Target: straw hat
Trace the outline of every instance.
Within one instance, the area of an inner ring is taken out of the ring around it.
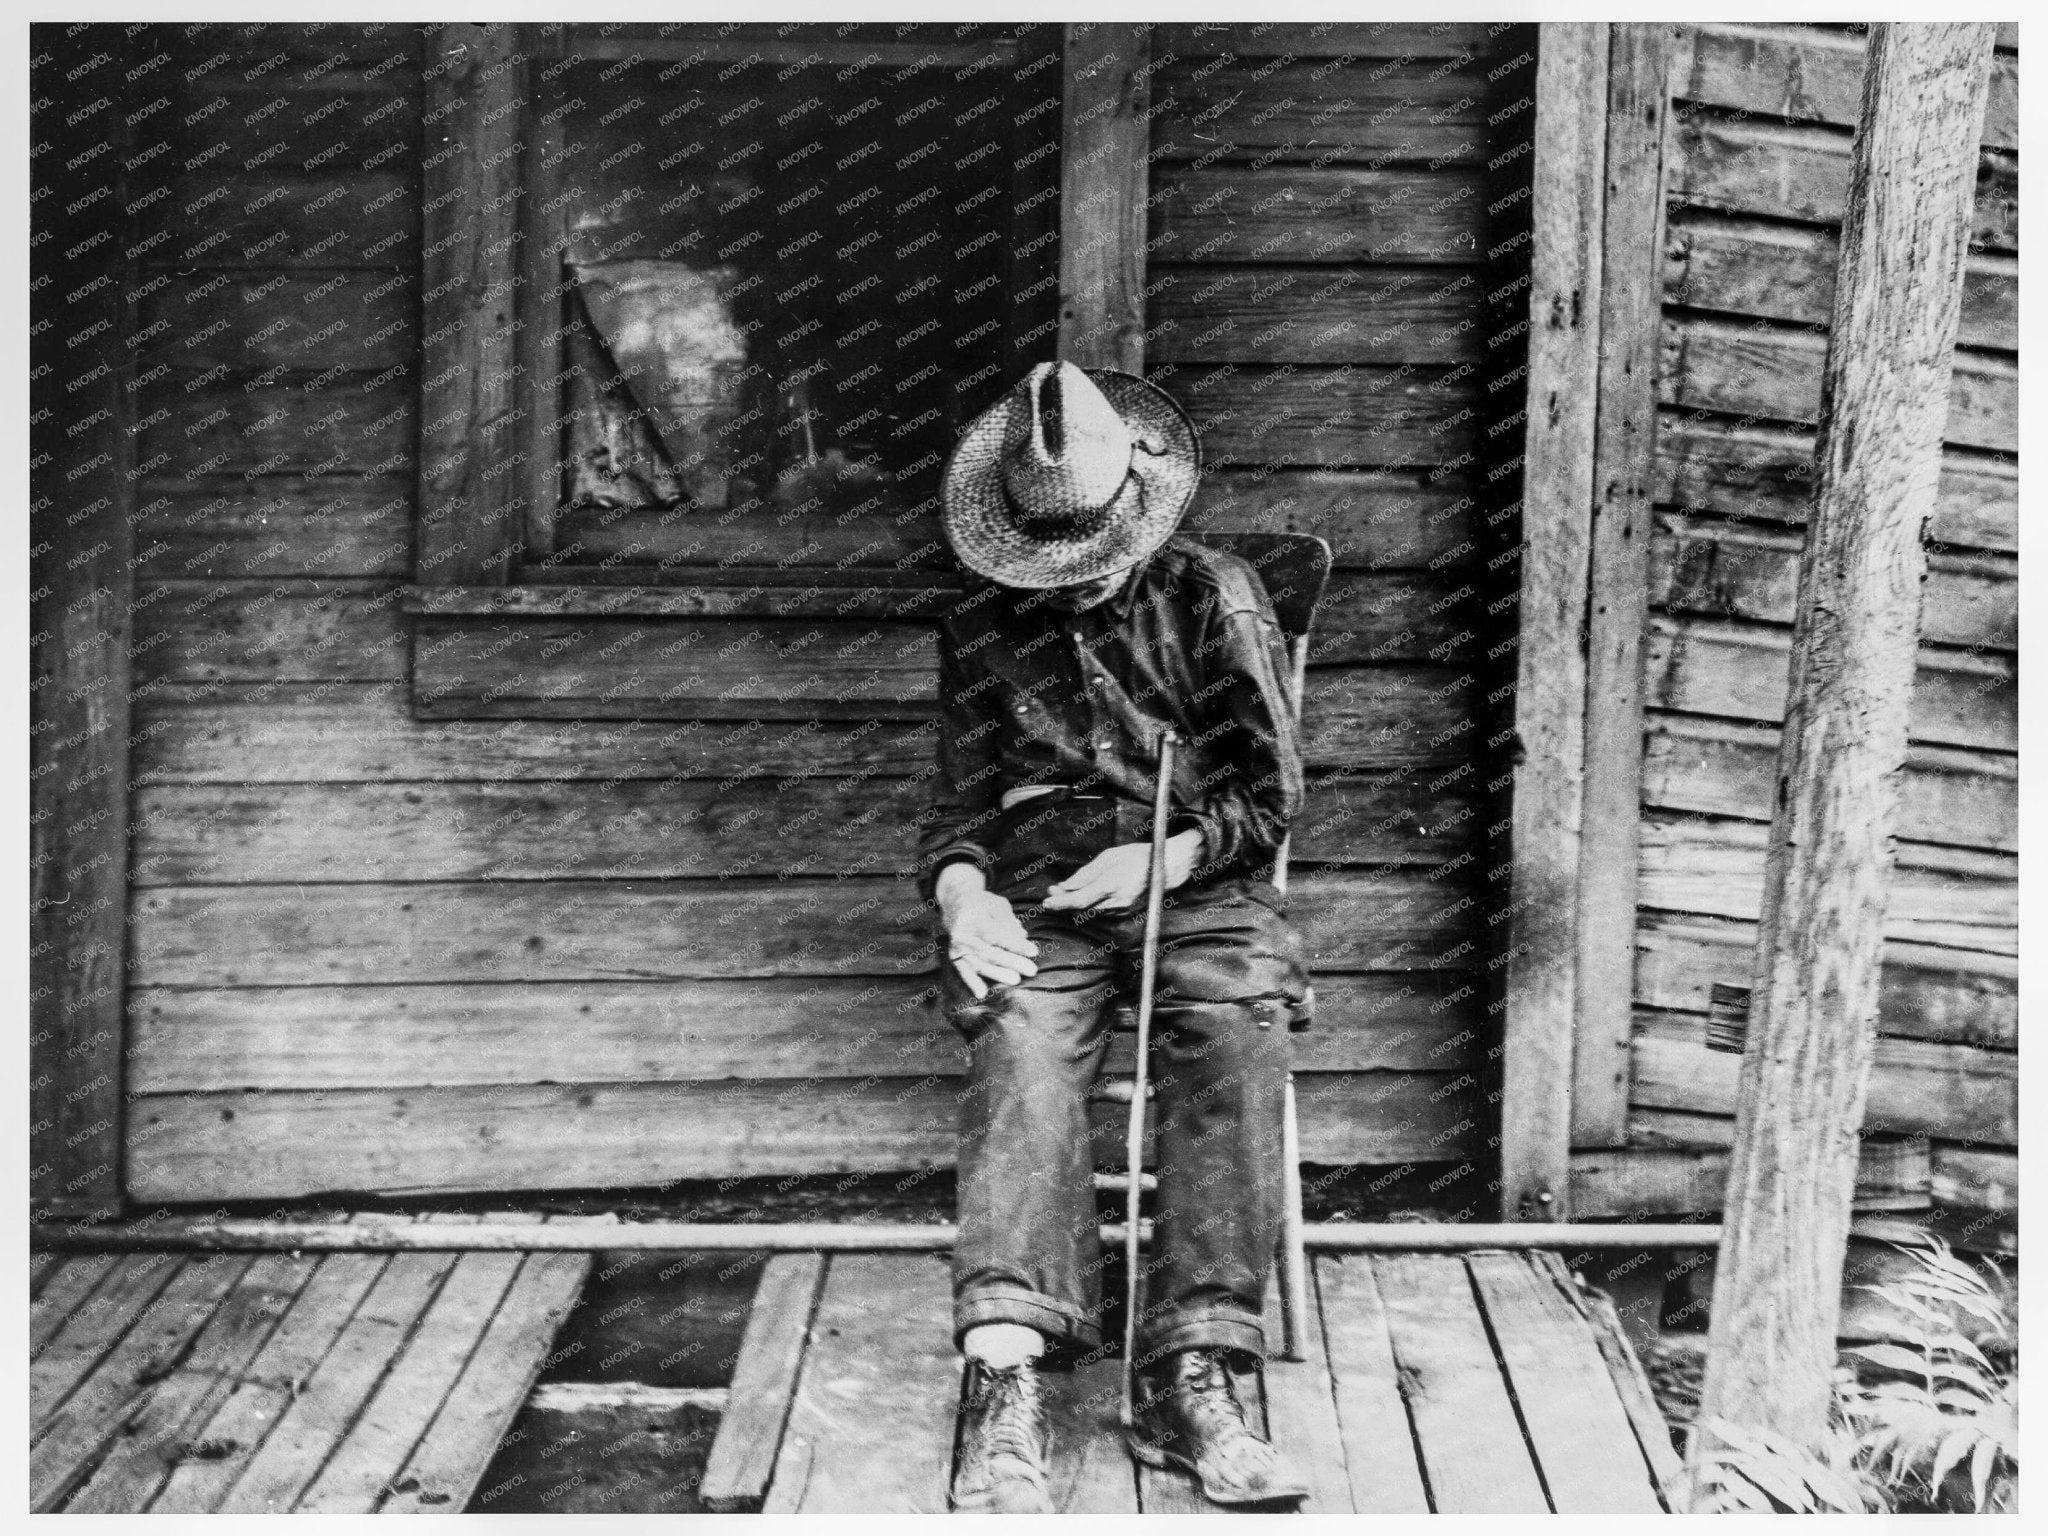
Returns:
[[[1165,391],[1135,375],[1112,369],[1082,369],[1063,361],[1036,364],[1021,382],[965,428],[944,469],[942,523],[957,557],[969,569],[1010,587],[1051,588],[1090,581],[1137,563],[1171,536],[1186,510],[1199,480],[1199,441],[1193,423]]]

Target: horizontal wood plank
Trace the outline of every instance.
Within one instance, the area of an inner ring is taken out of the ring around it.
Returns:
[[[1693,314],[1665,314],[1656,398],[1667,406],[1808,424],[1817,419],[1828,337],[1821,332]],[[2013,453],[2019,442],[2017,361],[2001,354],[1957,352],[1949,388],[1950,406],[1943,440],[1958,445]]]
[[[1312,267],[1154,267],[1148,268],[1147,359],[1154,367],[1170,363],[1418,364],[1435,365],[1484,358],[1479,275],[1470,269],[1407,267],[1382,270],[1347,268],[1332,272]]]
[[[1707,619],[1676,619],[1652,616],[1645,642],[1646,703],[1653,708],[1777,724],[1783,721],[1789,674],[1790,630]],[[1923,646],[1910,706],[1909,736],[1915,742],[2013,752],[2018,747],[2016,667],[2011,658]]]
[[[139,1201],[291,1198],[329,1189],[395,1194],[497,1189],[642,1189],[671,1180],[951,1166],[956,1150],[957,1087],[947,1080],[914,1077],[814,1083],[524,1085],[485,1089],[147,1096],[133,1104],[129,1136],[130,1190]],[[1476,1151],[1485,1136],[1476,1091],[1443,1074],[1335,1074],[1304,1078],[1300,1106],[1303,1154],[1308,1161],[1336,1164],[1456,1159]],[[1097,1150],[1107,1166],[1121,1155],[1125,1117],[1120,1106],[1098,1106]]]
[[[1278,368],[1170,364],[1148,369],[1148,376],[1172,392],[1202,431],[1205,458],[1216,463],[1335,466],[1402,466],[1460,463],[1476,443],[1479,388],[1469,368],[1390,369],[1374,367],[1307,368],[1291,372]]]
[[[1148,253],[1152,261],[1182,263],[1311,262],[1328,263],[1385,262],[1476,264],[1482,257],[1488,191],[1483,173],[1469,169],[1433,172],[1423,168],[1362,169],[1347,167],[1265,169],[1231,166],[1198,169],[1162,164],[1152,183]]]
[[[738,782],[633,780],[568,788],[520,783],[167,786],[140,791],[134,818],[133,884],[143,886],[256,882],[777,876],[910,873],[915,869],[918,825],[932,800],[929,782],[818,778]],[[1468,774],[1451,781],[1417,771],[1316,780],[1293,830],[1295,860],[1324,867],[1446,863],[1466,853],[1479,811]]]
[[[1885,934],[1889,938],[2011,953],[2017,949],[2017,856],[1901,842],[1890,874]],[[1769,823],[1654,814],[1645,817],[1641,827],[1638,902],[1641,907],[1755,920],[1761,903]]]
[[[2016,1146],[2019,1114],[2017,1055],[1970,1046],[1885,1037],[1879,1040],[1862,1129],[1865,1135],[1927,1136],[2007,1147]],[[1631,1105],[1733,1117],[1741,1055],[1707,1047],[1705,1021],[1679,1015],[1639,1015],[1632,1049]]]
[[[1937,1204],[2017,1216],[2019,1208],[2020,1157],[2016,1151],[1935,1142],[1931,1148],[1931,1195]]]
[[[1370,68],[1326,66],[1305,55],[1256,65],[1234,60],[1226,64],[1154,52],[1163,65],[1152,73],[1152,160],[1202,160],[1206,165],[1226,155],[1258,156],[1262,166],[1289,159],[1402,161],[1468,165],[1485,163],[1492,148],[1486,120],[1492,105],[1486,74],[1490,61],[1469,55],[1449,62],[1392,59]]]
[[[144,783],[217,783],[463,780],[712,779],[821,774],[917,774],[933,761],[936,725],[929,717],[846,721],[727,719],[572,721],[417,720],[406,679],[380,681],[162,683],[138,699],[136,773]],[[1303,747],[1310,770],[1371,770],[1430,764],[1454,768],[1469,755],[1457,745],[1474,730],[1471,675],[1439,668],[1313,669]]]
[[[1473,536],[1481,517],[1471,483],[1461,475],[1427,471],[1262,469],[1249,471],[1206,467],[1186,522],[1190,532],[1307,532],[1330,542],[1336,570],[1419,568],[1444,572],[1470,564],[1477,549]]]
[[[181,388],[146,391],[141,402],[139,454],[152,474],[403,474],[413,465],[416,385],[395,375],[370,390],[333,383],[311,391],[301,384],[273,383],[250,389],[216,384],[188,393]],[[370,376],[372,382],[386,379],[387,372]]]
[[[1647,718],[1642,751],[1642,799],[1645,806],[1764,821],[1771,817],[1780,731],[1776,728],[1688,715],[1656,713]],[[2018,759],[2009,755],[1930,746],[1910,747],[1901,786],[1896,835],[1910,840],[2017,853],[2019,831]]]
[[[318,79],[341,63],[403,78],[407,70],[418,68],[420,45],[418,27],[402,23],[206,22],[164,27],[154,36],[187,78],[222,74],[246,78],[253,68],[256,78]]]
[[[191,484],[149,480],[140,487],[137,514],[138,574],[145,579],[236,579],[282,577],[405,577],[412,571],[414,498],[412,482],[348,477],[309,482],[296,476],[249,480],[237,477]]]
[[[1810,431],[1767,425],[1740,426],[1736,421],[1667,411],[1659,416],[1654,499],[1686,511],[1721,513],[1803,526],[1812,500],[1813,437]],[[2018,546],[2018,472],[2014,459],[1949,450],[1943,456],[1929,536],[1942,542],[1976,549],[2015,551]]]
[[[395,680],[406,676],[406,633],[396,586],[387,581],[278,579],[273,581],[139,583],[136,600],[137,690],[145,691],[160,683],[356,680]]]
[[[264,71],[250,78],[247,64],[236,73],[207,73],[185,82],[171,98],[177,113],[144,120],[137,129],[131,161],[161,140],[188,169],[211,165],[217,172],[246,175],[262,171],[337,174],[409,170],[409,156],[416,157],[420,130],[417,69],[390,68],[375,73],[353,64],[332,68],[309,80],[299,71]]]
[[[1801,541],[1797,533],[1665,512],[1656,517],[1649,558],[1649,602],[1670,611],[1791,624],[1794,615]],[[1997,554],[1930,553],[1921,592],[1920,634],[1923,642],[1968,646],[1979,650],[2014,651],[2018,641],[2018,561]]]
[[[192,887],[143,890],[133,900],[135,986],[329,985],[374,975],[381,983],[706,978],[790,975],[908,975],[929,971],[936,957],[928,917],[905,882],[861,879],[808,888],[760,882],[577,881]],[[1479,897],[1437,871],[1391,871],[1299,877],[1290,889],[1290,909],[1317,971],[1437,970],[1459,967],[1476,948]]]
[[[1844,128],[1736,120],[1702,112],[1674,124],[1667,162],[1667,194],[1677,202],[1827,224],[1841,222],[1848,190],[1850,132]],[[1979,158],[1977,198],[1970,226],[1972,244],[1991,250],[2017,252],[2019,212],[2017,155],[1987,148]]]
[[[1790,25],[1715,25],[1684,27],[1671,66],[1671,90],[1675,97],[1748,112],[1853,127],[1857,123],[1868,44],[1859,32]],[[2018,69],[2015,57],[1994,56],[1981,141],[2010,150],[2018,146]]]
[[[1587,1217],[1630,1217],[1718,1212],[1722,1206],[1730,1154],[1724,1140],[1711,1149],[1651,1145],[1573,1152],[1571,1162],[1573,1209]],[[1917,1190],[1902,1189],[1896,1158],[1866,1143],[1866,1166],[1860,1167],[1852,1209],[1863,1212],[1926,1209],[1928,1200],[1926,1143],[1900,1143],[1917,1147],[1920,1178]],[[1725,1128],[1732,1139],[1733,1119],[1709,1122]],[[1683,1116],[1687,1120],[1709,1124],[1705,1116]]]
[[[1888,1035],[2010,1049],[2018,1043],[2017,959],[2010,956],[1891,941],[1882,948],[1878,1029]],[[1749,988],[1757,932],[1754,923],[1644,912],[1637,934],[1636,1001],[1643,1007],[1708,1015],[1715,984]]]
[[[930,985],[919,979],[788,979],[686,982],[336,986],[137,990],[129,1001],[129,1089],[136,1092],[444,1086],[577,1081],[697,1081],[921,1074],[959,1075],[966,1065],[961,1039],[938,1012]],[[1480,1059],[1481,1001],[1466,972],[1318,976],[1314,1027],[1294,1035],[1292,1059],[1298,1071],[1463,1071]],[[1128,1066],[1130,1039],[1120,1033],[1111,1044],[1112,1062]]]
[[[253,373],[275,368],[315,372],[337,369],[369,374],[408,363],[417,345],[414,322],[418,308],[416,285],[404,275],[341,270],[327,275],[222,271],[214,273],[166,271],[140,283],[139,335],[147,338],[138,354],[144,366],[165,361],[181,371],[220,368]]]
[[[1832,229],[1774,223],[1683,209],[1667,222],[1664,294],[1667,304],[1823,326],[1830,320],[1840,244]],[[2018,350],[2019,265],[2014,257],[1978,252],[1965,262],[1959,346],[2009,351]]]
[[[151,267],[369,267],[410,273],[417,269],[419,199],[415,177],[403,170],[383,170],[367,175],[326,174],[294,177],[254,173],[228,177],[206,167],[174,175],[157,199],[155,191],[132,199],[129,206],[154,226],[140,243],[142,257]]]
[[[1507,24],[1390,21],[1369,23],[1268,21],[1228,23],[1161,22],[1153,31],[1154,52],[1188,56],[1263,58],[1290,55],[1300,58],[1390,59],[1411,58],[1439,59],[1499,53],[1513,28]]]

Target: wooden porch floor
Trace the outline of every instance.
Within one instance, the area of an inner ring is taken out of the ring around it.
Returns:
[[[31,1504],[36,1511],[461,1512],[526,1397],[592,1264],[587,1252],[478,1252],[34,1255],[31,1314]],[[1315,1485],[1306,1512],[1658,1512],[1678,1468],[1661,1416],[1610,1308],[1579,1291],[1555,1254],[1484,1252],[1321,1256],[1314,1260],[1308,1360],[1268,1362],[1238,1383],[1256,1421],[1290,1448]],[[699,1495],[710,1508],[780,1512],[936,1512],[945,1509],[960,1367],[950,1341],[950,1287],[946,1255],[781,1253],[765,1265]],[[1135,1466],[1117,1429],[1118,1362],[1106,1358],[1054,1376],[1054,1497],[1064,1512],[1214,1512],[1187,1476]],[[1268,1338],[1278,1339],[1277,1302],[1268,1302]]]
[[[591,1266],[590,1254],[489,1252],[31,1255],[31,1509],[76,1512],[460,1512],[526,1395]]]
[[[1317,1257],[1307,1361],[1273,1361],[1239,1381],[1241,1392],[1269,1433],[1289,1446],[1315,1485],[1304,1512],[1660,1512],[1678,1465],[1663,1421],[1611,1310],[1579,1292],[1555,1254],[1491,1252]],[[786,1512],[927,1512],[945,1509],[960,1367],[950,1341],[949,1273],[944,1255],[789,1255],[771,1260],[743,1344],[727,1411],[708,1463],[701,1495],[710,1506]],[[1215,1512],[1186,1474],[1138,1468],[1124,1451],[1117,1425],[1118,1362],[1108,1358],[1055,1377],[1053,1495],[1062,1512]],[[1277,1304],[1268,1302],[1267,1336],[1278,1341]]]

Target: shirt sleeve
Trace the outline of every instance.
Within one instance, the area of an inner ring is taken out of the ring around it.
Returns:
[[[1202,799],[1176,816],[1178,824],[1199,828],[1205,836],[1205,864],[1218,869],[1251,869],[1271,861],[1303,803],[1304,787],[1298,732],[1287,698],[1288,663],[1284,639],[1263,590],[1253,586],[1252,604],[1225,600],[1220,593],[1210,605],[1200,644],[1206,658],[1204,731],[1216,733],[1213,760],[1229,769],[1204,786]]]
[[[948,864],[966,861],[988,870],[994,855],[990,836],[1000,809],[999,743],[993,691],[977,685],[961,659],[952,623],[939,630],[938,696],[941,707],[937,745],[937,774],[932,799],[923,811],[920,829],[918,875],[920,895],[927,901],[933,900],[938,873]]]

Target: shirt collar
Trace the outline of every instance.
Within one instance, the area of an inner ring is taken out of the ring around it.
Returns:
[[[1147,556],[1132,567],[1126,578],[1101,606],[1114,620],[1120,623],[1127,617],[1138,590],[1151,564],[1151,557]]]

